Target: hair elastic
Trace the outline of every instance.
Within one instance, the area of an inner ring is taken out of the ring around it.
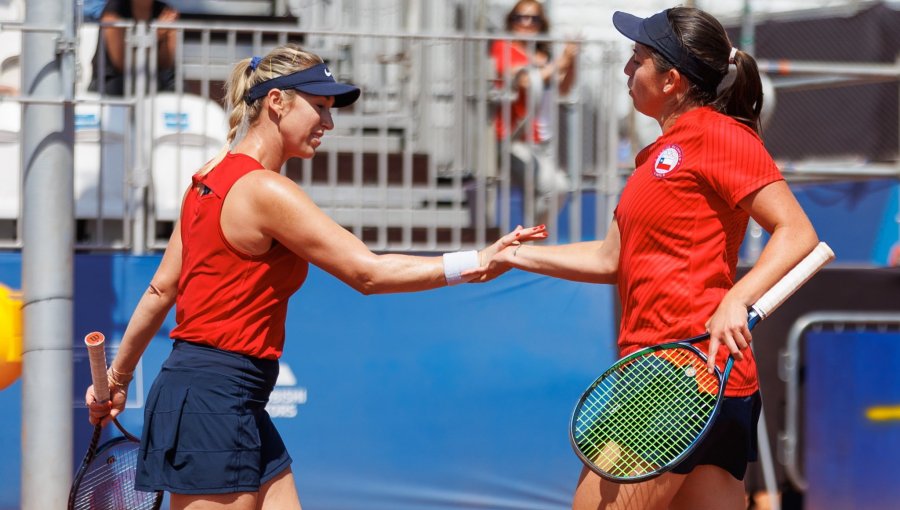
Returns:
[[[731,65],[735,64],[735,57],[738,50],[736,47],[732,47],[730,51],[728,62]]]
[[[254,72],[257,68],[262,59],[261,57],[257,56],[253,56],[250,61],[249,68]]]

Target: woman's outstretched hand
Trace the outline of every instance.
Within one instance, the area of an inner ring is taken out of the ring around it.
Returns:
[[[499,262],[495,256],[502,251],[512,246],[516,246],[529,241],[544,240],[548,235],[545,224],[526,228],[518,226],[511,232],[503,236],[491,245],[478,252],[480,267],[463,272],[461,276],[468,278],[470,283],[481,283],[489,281],[509,270],[510,266]]]

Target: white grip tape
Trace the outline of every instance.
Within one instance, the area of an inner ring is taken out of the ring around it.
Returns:
[[[461,273],[467,270],[474,269],[479,267],[478,252],[474,250],[468,250],[470,251],[451,252],[443,254],[443,266],[445,278],[449,286],[467,282],[470,278],[462,277]]]
[[[835,258],[833,251],[826,243],[820,242],[806,257],[793,268],[755,303],[753,307],[762,319],[766,318],[817,272]]]
[[[103,334],[99,332],[92,332],[85,336],[84,340],[87,348],[95,399],[99,402],[105,402],[109,400],[109,391],[105,351],[105,338]]]

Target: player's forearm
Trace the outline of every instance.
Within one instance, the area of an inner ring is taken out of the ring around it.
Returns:
[[[618,257],[604,246],[605,241],[586,242],[552,246],[540,246],[529,244],[524,244],[516,248],[512,248],[512,255],[507,257],[508,263],[513,267],[523,270],[558,278],[589,283],[615,283],[618,269]]]
[[[371,253],[361,257],[362,260],[357,260],[344,266],[353,269],[342,271],[338,275],[342,280],[359,292],[366,295],[421,291],[446,286],[442,257],[438,256],[428,257],[393,254],[376,255]]]
[[[144,293],[129,322],[115,358],[111,364],[112,368],[121,373],[129,373],[133,372],[139,360],[152,338],[157,334],[174,302],[174,297],[158,293],[152,286]]]
[[[805,225],[798,222],[798,224],[780,226],[774,229],[770,238],[752,269],[736,283],[729,293],[734,298],[739,300],[747,306],[759,299],[766,290],[770,288],[793,267],[815,248],[818,242],[818,238],[813,228],[807,221]]]

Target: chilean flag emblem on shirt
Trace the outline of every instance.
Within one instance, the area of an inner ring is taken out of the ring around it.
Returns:
[[[665,146],[657,157],[654,164],[654,176],[659,177],[664,177],[678,168],[682,162],[683,156],[682,149],[676,144]]]

